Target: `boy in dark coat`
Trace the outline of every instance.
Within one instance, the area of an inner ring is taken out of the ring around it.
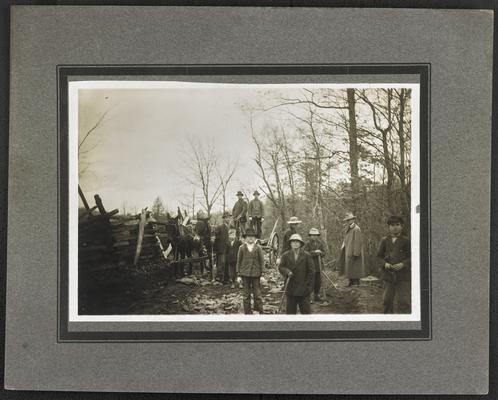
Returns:
[[[311,254],[312,258],[314,262],[315,270],[313,289],[314,295],[314,301],[319,301],[320,299],[319,295],[321,286],[321,282],[320,257],[324,257],[326,252],[324,244],[319,238],[320,234],[319,230],[315,228],[311,228],[309,232],[309,236],[310,240],[304,245],[304,250]]]
[[[386,220],[390,233],[381,239],[377,255],[381,260],[380,276],[384,282],[384,290],[383,297],[384,313],[391,314],[394,312],[394,303],[397,299],[397,313],[403,314],[407,314],[411,313],[411,248],[410,239],[406,236],[402,234],[403,226],[403,221],[401,217],[397,216],[391,216]]]
[[[248,228],[245,233],[245,243],[241,245],[238,252],[236,268],[237,275],[241,277],[243,281],[244,290],[243,305],[245,314],[252,314],[251,303],[251,293],[254,298],[254,310],[262,314],[263,312],[263,305],[260,282],[264,264],[264,255],[262,247],[256,243],[256,234],[252,228]]]
[[[228,266],[228,278],[231,284],[231,288],[235,288],[236,279],[237,275],[236,269],[237,263],[237,258],[239,249],[242,243],[237,237],[235,228],[230,228],[229,233],[229,241],[227,247],[226,265]]]
[[[296,314],[298,305],[301,314],[311,314],[310,300],[309,296],[313,289],[313,281],[315,270],[314,264],[310,254],[303,249],[304,242],[299,234],[295,234],[290,237],[291,250],[287,251],[282,255],[279,270],[288,280],[286,293],[287,298],[286,311],[287,314]]]

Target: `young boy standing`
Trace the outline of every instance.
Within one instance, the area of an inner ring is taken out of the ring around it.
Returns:
[[[304,246],[304,242],[299,234],[293,234],[289,239],[291,249],[285,252],[282,256],[279,268],[280,273],[285,276],[288,281],[287,288],[285,294],[287,298],[286,309],[286,314],[296,314],[298,305],[301,314],[311,314],[310,299],[310,295],[313,290],[313,279],[315,271],[314,264],[310,254],[302,248]]]
[[[387,219],[387,223],[389,230],[389,234],[381,239],[377,255],[382,260],[382,264],[380,270],[380,276],[384,282],[384,290],[383,297],[384,313],[389,314],[394,313],[394,303],[397,299],[397,308],[396,313],[405,314],[411,313],[411,248],[410,239],[402,233],[403,229],[403,219],[398,216],[391,216]]]
[[[252,228],[248,228],[244,235],[245,239],[245,243],[240,246],[238,253],[236,267],[237,275],[241,277],[243,281],[244,292],[243,303],[245,314],[252,314],[251,301],[251,294],[253,295],[254,301],[254,310],[262,314],[263,312],[263,305],[260,282],[264,264],[264,255],[262,247],[256,243],[256,233]]]

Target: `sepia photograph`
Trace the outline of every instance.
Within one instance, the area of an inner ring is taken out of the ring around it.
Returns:
[[[77,81],[69,83],[69,224],[70,228],[69,321],[169,321],[288,320],[415,321],[420,320],[419,203],[419,85],[386,83],[340,84],[242,84],[166,81]]]

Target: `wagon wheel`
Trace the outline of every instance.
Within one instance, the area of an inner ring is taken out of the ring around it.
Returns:
[[[271,238],[270,236],[269,245],[269,257],[270,265],[274,265],[276,262],[279,252],[279,238],[277,234],[275,233]]]

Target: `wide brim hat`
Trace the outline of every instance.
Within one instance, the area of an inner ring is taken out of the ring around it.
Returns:
[[[345,217],[344,217],[343,221],[347,221],[349,220],[356,219],[356,216],[351,213],[346,213]]]
[[[286,222],[289,224],[298,224],[303,222],[296,217],[291,217],[289,221]]]
[[[243,235],[244,239],[245,238],[248,236],[256,237],[257,236],[255,231],[253,230],[255,229],[249,228],[248,228]]]
[[[293,241],[297,241],[301,242],[302,245],[306,244],[305,243],[302,238],[301,235],[296,233],[296,234],[291,235],[289,239],[289,243]]]
[[[238,191],[236,195],[237,196],[244,196],[244,194],[240,191]]]
[[[259,197],[260,193],[257,191],[258,190],[254,191],[253,195],[255,196],[258,195]]]
[[[309,232],[309,236],[313,235],[317,235],[317,236],[321,235],[320,231],[316,228],[311,228]]]

